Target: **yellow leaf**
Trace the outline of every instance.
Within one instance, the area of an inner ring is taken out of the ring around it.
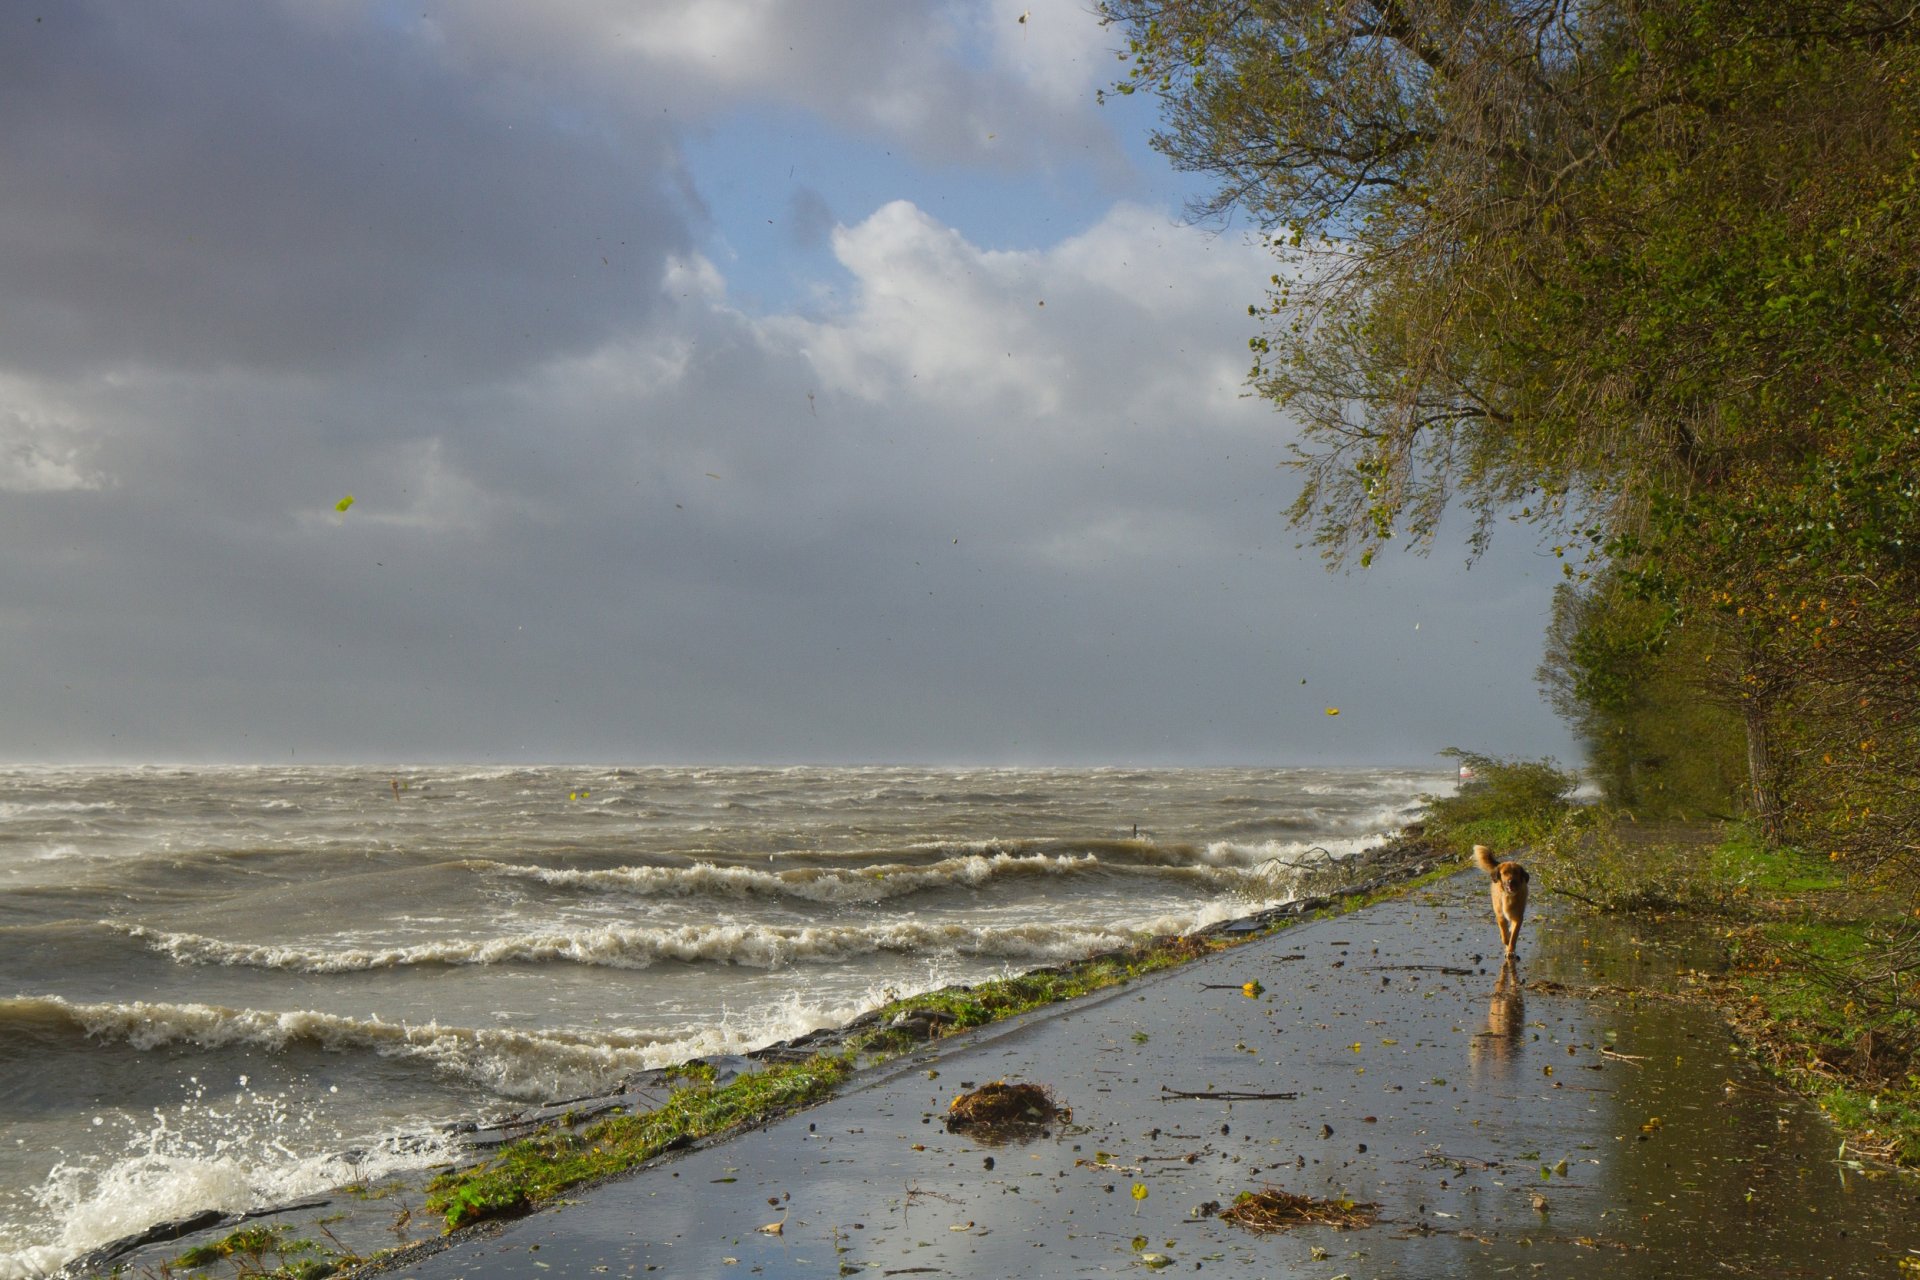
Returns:
[[[1148,1187],[1143,1183],[1136,1183],[1132,1185],[1131,1192],[1132,1197],[1137,1201],[1144,1200],[1148,1195]]]
[[[353,494],[348,494],[341,499],[335,506],[336,512],[344,513],[354,504],[355,500]]]
[[[1335,707],[1327,707],[1325,713],[1329,716],[1338,716],[1340,713],[1339,709]]]

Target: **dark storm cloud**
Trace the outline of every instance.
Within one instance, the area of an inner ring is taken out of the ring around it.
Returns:
[[[998,162],[1099,132],[1083,115],[1043,121],[1036,76],[1079,58],[991,10],[1033,75],[968,66],[946,42],[959,27],[910,21],[909,6],[709,3],[641,6],[653,24],[623,32],[631,6],[560,0],[550,7],[471,4],[431,18],[366,6],[61,6],[0,41],[0,471],[0,668],[12,693],[0,751],[20,759],[498,758],[696,760],[1423,760],[1449,742],[1503,750],[1556,737],[1529,684],[1547,590],[1523,551],[1503,545],[1483,568],[1392,558],[1361,579],[1328,579],[1283,528],[1285,420],[1242,396],[1247,294],[1274,266],[1262,253],[1125,206],[1057,245],[1015,252],[986,248],[907,201],[831,214],[826,193],[800,192],[791,223],[835,255],[840,288],[802,313],[756,314],[749,264],[716,269],[701,253],[699,204],[664,118],[772,102],[977,163],[992,122],[1021,107],[1036,124]],[[835,58],[860,92],[834,89]]]
[[[669,139],[640,112],[475,82],[452,71],[418,30],[307,17],[264,3],[10,7],[0,48],[0,87],[7,127],[0,131],[0,170],[9,176],[0,211],[0,363],[39,374],[125,365],[318,372],[372,364],[407,376],[504,371],[642,318],[652,303],[662,255],[690,244]]]

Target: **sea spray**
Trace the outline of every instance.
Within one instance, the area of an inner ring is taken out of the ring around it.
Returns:
[[[1256,912],[1302,893],[1302,883],[1406,820],[1411,799],[1451,776],[1412,770],[459,767],[273,768],[0,770],[0,1054],[0,1205],[0,1279],[36,1274],[104,1240],[209,1204],[244,1207],[354,1178],[338,1161],[413,1161],[440,1125],[604,1089],[640,1071],[697,1056],[740,1053],[846,1020],[892,996],[1015,973]]]
[[[91,1124],[114,1148],[94,1155],[56,1162],[40,1184],[8,1197],[31,1207],[0,1227],[0,1280],[25,1280],[47,1274],[72,1258],[163,1221],[210,1210],[237,1213],[289,1202],[348,1184],[375,1181],[398,1173],[449,1162],[457,1149],[447,1132],[431,1128],[354,1137],[335,1128],[312,1097],[293,1093],[256,1091],[243,1075],[230,1093],[195,1082],[191,1096],[170,1109],[154,1109],[147,1118],[121,1113],[92,1116]]]

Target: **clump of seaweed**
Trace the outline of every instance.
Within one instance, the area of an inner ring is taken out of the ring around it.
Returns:
[[[1165,954],[1168,958],[1183,962],[1205,957],[1220,949],[1220,945],[1213,940],[1194,934],[1158,935],[1151,939],[1150,945]]]
[[[1354,1201],[1350,1199],[1322,1199],[1291,1193],[1269,1186],[1259,1191],[1241,1193],[1220,1217],[1257,1232],[1277,1232],[1304,1225],[1325,1225],[1344,1230],[1371,1226],[1377,1221],[1379,1207],[1376,1203]]]
[[[946,1123],[950,1131],[964,1133],[984,1141],[1005,1141],[1032,1136],[1049,1124],[1070,1120],[1071,1109],[1060,1104],[1045,1086],[1022,1082],[1012,1083],[1001,1080],[988,1083],[970,1092],[957,1095],[951,1103]]]

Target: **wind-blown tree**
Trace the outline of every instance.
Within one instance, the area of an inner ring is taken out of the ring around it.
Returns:
[[[1469,512],[1476,551],[1503,515],[1537,523],[1576,577],[1603,559],[1692,635],[1703,687],[1740,718],[1748,735],[1753,809],[1777,831],[1783,761],[1805,762],[1811,714],[1844,697],[1889,650],[1920,593],[1906,562],[1919,530],[1912,501],[1888,495],[1915,462],[1916,132],[1915,8],[1876,0],[1668,0],[1105,0],[1104,12],[1127,36],[1133,64],[1119,89],[1160,94],[1167,124],[1154,141],[1178,165],[1218,180],[1200,215],[1248,217],[1284,257],[1256,313],[1252,385],[1298,419],[1301,491],[1291,512],[1333,563],[1362,563],[1396,536],[1426,547],[1450,507]],[[1793,601],[1856,600],[1860,644],[1809,632]],[[1834,528],[1813,528],[1809,510],[1832,511]]]
[[[1701,661],[1708,638],[1699,629],[1678,627],[1672,609],[1626,589],[1616,574],[1603,572],[1584,584],[1562,583],[1557,589],[1538,681],[1550,704],[1573,727],[1585,751],[1589,776],[1609,804],[1638,818],[1724,818],[1738,811],[1747,774],[1742,720],[1723,701],[1706,696],[1701,677],[1712,665]]]

